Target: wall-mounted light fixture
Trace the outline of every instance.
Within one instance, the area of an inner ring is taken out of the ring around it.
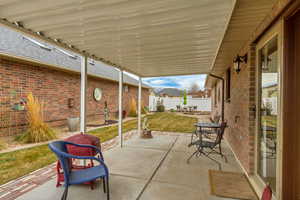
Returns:
[[[234,60],[234,68],[237,73],[239,73],[241,70],[241,63],[247,63],[247,54],[243,55],[245,56],[239,56],[238,54]]]

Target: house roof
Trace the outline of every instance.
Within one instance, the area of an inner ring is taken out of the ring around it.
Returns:
[[[173,88],[164,88],[156,92],[158,95],[166,95],[172,97],[178,97],[183,95],[183,91],[179,89]]]
[[[76,72],[80,73],[80,55],[76,53],[65,50],[58,47],[39,40],[33,39],[13,30],[0,26],[0,54],[17,57],[23,59],[30,60],[34,62],[44,63],[59,69]],[[108,79],[114,81],[119,81],[119,70],[100,61],[89,60],[88,67],[88,74],[101,78]],[[136,86],[138,85],[138,81],[132,77],[124,73],[123,78],[124,83]],[[143,83],[143,87],[150,88],[148,85]]]

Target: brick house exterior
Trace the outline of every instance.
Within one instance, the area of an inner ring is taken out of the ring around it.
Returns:
[[[1,102],[0,116],[1,120],[0,125],[0,135],[10,135],[19,133],[26,128],[26,111],[18,111],[12,110],[12,106],[26,96],[30,92],[31,92],[43,102],[45,111],[44,116],[46,121],[52,126],[61,126],[66,125],[66,119],[69,117],[79,117],[80,107],[80,74],[74,72],[70,72],[55,69],[26,62],[10,60],[1,58],[0,61],[0,104]],[[106,100],[111,113],[111,117],[115,117],[118,107],[118,82],[98,77],[88,76],[88,100],[87,109],[88,121],[99,119],[103,119],[103,113],[104,103]],[[137,86],[124,83],[127,89],[123,93],[123,108],[128,112],[130,100],[137,97],[138,90]],[[94,100],[93,94],[94,88],[101,88],[103,93],[102,99],[98,102]],[[142,95],[143,105],[148,105],[149,88],[143,88]],[[69,107],[68,102],[71,97],[74,100],[73,107]]]
[[[243,70],[242,70],[237,74],[232,67],[230,68],[231,80],[230,99],[225,96],[224,115],[224,119],[227,121],[228,127],[225,134],[226,139],[230,143],[232,148],[245,170],[250,174],[252,174],[254,170],[254,146],[255,112],[252,110],[255,103],[255,48],[248,48],[248,55],[250,58],[248,63],[241,66]],[[212,98],[212,117],[217,115],[220,116],[222,111],[222,81],[217,81],[214,86],[211,92]],[[221,77],[227,79],[226,74]],[[227,86],[225,82],[225,91]]]
[[[261,181],[257,177],[257,146],[258,141],[257,131],[258,129],[256,116],[260,105],[258,105],[259,97],[257,84],[259,84],[258,75],[259,73],[257,63],[258,57],[257,52],[258,48],[257,44],[263,37],[267,35],[270,30],[280,23],[283,27],[287,25],[286,20],[294,14],[299,13],[300,5],[300,1],[286,0],[279,0],[274,5],[272,9],[255,30],[248,39],[248,42],[237,51],[235,55],[243,55],[247,54],[248,58],[247,64],[241,64],[241,70],[238,74],[233,67],[233,62],[234,58],[231,59],[232,65],[222,69],[222,73],[219,71],[212,71],[212,74],[216,73],[219,76],[224,79],[225,89],[224,118],[228,125],[225,136],[241,166],[248,177],[252,185],[258,194],[261,195],[263,187],[260,186]],[[290,139],[287,145],[287,138],[292,137],[290,132],[285,132],[279,125],[278,139],[278,157],[276,177],[276,191],[274,191],[274,199],[300,199],[299,188],[295,187],[300,184],[299,173],[299,168],[295,169],[291,173],[291,166],[297,165],[289,162],[296,157],[291,155],[291,152],[295,154],[297,148],[287,153],[292,145]],[[221,115],[222,111],[222,81],[209,77],[206,83],[207,88],[211,88],[212,104],[212,116]],[[282,95],[287,93],[283,92],[278,95],[283,103],[281,109],[281,115],[278,116],[280,122],[286,115],[284,99],[288,98]],[[288,59],[284,56],[289,55],[284,48],[286,38],[280,34],[276,35],[283,44],[281,55],[283,60]],[[228,73],[230,69],[230,98],[226,97]],[[282,75],[283,77],[278,87],[282,87],[284,91],[286,82],[282,81],[288,75]],[[282,63],[281,73],[285,74],[286,61]],[[277,31],[285,33],[285,29],[281,27]],[[285,127],[283,120],[281,126]],[[296,179],[290,175],[295,174]]]

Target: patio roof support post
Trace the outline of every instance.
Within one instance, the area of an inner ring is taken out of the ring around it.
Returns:
[[[138,134],[141,134],[141,106],[142,96],[141,98],[142,94],[142,81],[140,76],[139,78],[138,93]]]
[[[81,133],[85,133],[86,131],[86,106],[87,82],[87,56],[83,56],[82,58],[81,56],[81,77],[80,102],[80,131]]]
[[[123,107],[122,103],[123,105],[122,99],[123,101],[123,70],[120,70],[119,73],[119,103],[118,101],[119,109],[119,113],[118,128],[119,144],[122,149],[123,146],[123,135],[122,131],[123,121]]]

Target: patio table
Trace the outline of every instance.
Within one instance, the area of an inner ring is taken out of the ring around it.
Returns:
[[[221,124],[217,123],[207,122],[199,122],[194,124],[196,127],[197,128],[194,134],[192,134],[191,139],[191,144],[193,141],[193,137],[194,135],[198,136],[198,138],[198,140],[200,136],[201,138],[203,134],[204,135],[206,129],[216,129],[221,127]]]

